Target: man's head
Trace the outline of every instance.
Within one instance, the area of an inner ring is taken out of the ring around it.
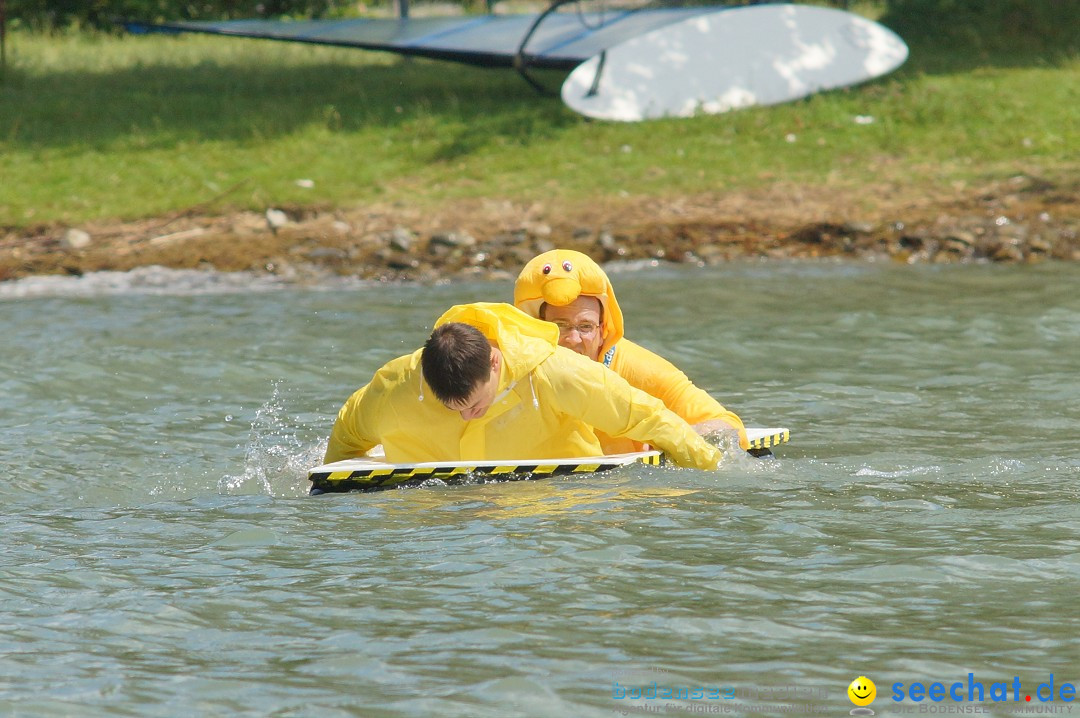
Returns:
[[[586,336],[574,337],[570,331],[564,331],[560,344],[599,361],[606,351],[617,344],[624,334],[623,317],[610,282],[602,268],[588,256],[574,250],[556,249],[538,255],[528,262],[519,274],[514,286],[514,304],[526,314],[549,321],[563,320],[575,323],[566,313],[574,314],[579,307],[588,309],[597,305],[591,300],[599,301],[599,320],[580,318],[576,323],[587,329],[593,321],[601,326],[593,342]]]
[[[603,341],[602,320],[602,305],[599,299],[589,296],[581,296],[564,306],[560,306],[544,303],[540,306],[540,318],[556,324],[559,328],[559,344],[593,360],[598,360]]]
[[[494,348],[479,330],[463,323],[451,322],[437,327],[426,342],[421,357],[422,375],[439,401],[452,410],[458,411],[465,420],[482,417],[494,400],[498,387],[502,357],[498,349]]]

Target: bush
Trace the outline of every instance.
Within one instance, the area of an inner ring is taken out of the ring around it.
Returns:
[[[77,26],[109,30],[118,19],[135,19],[155,21],[202,19],[213,20],[240,18],[285,16],[306,17],[321,17],[336,12],[340,4],[332,0],[190,0],[186,2],[171,0],[6,0],[7,18],[11,23],[43,31]]]
[[[1080,26],[1080,3],[1075,0],[889,0],[886,13],[880,20],[910,42],[944,43],[980,50],[1038,49],[1075,51],[1079,47],[1077,30]]]

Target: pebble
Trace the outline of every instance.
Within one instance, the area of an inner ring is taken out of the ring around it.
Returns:
[[[289,222],[289,217],[284,211],[272,208],[266,210],[265,215],[268,226],[274,232],[286,226]]]
[[[434,231],[391,222],[385,214],[372,214],[347,221],[337,212],[294,214],[276,208],[239,214],[214,226],[203,225],[207,237],[224,241],[199,244],[200,266],[222,269],[254,267],[283,276],[298,271],[287,260],[302,260],[311,270],[388,281],[451,281],[466,276],[514,278],[526,262],[540,253],[560,247],[581,251],[603,262],[619,261],[615,266],[651,266],[661,261],[713,265],[748,257],[805,258],[845,257],[862,261],[890,260],[902,263],[1026,262],[1080,259],[1080,219],[1069,205],[1058,203],[1051,207],[1021,198],[1010,203],[994,195],[960,208],[950,207],[936,213],[873,222],[862,219],[816,221],[793,227],[770,227],[765,222],[691,217],[692,221],[636,225],[604,219],[592,224],[580,219],[564,227],[539,210],[532,217],[499,227],[475,226],[476,236],[463,228]],[[146,265],[160,263],[159,244],[145,239],[170,228],[153,227],[119,239],[117,233],[94,234],[76,227],[20,236],[7,235],[0,247],[0,280],[97,267],[103,251],[117,249],[113,256],[131,258]],[[179,224],[169,238],[185,236],[199,229]],[[266,227],[274,231],[287,226],[290,232],[266,239]],[[95,252],[85,255],[80,251],[92,246]]]
[[[66,249],[73,250],[79,250],[88,247],[92,242],[90,234],[83,230],[74,228],[69,228],[64,233],[60,239],[60,246]]]

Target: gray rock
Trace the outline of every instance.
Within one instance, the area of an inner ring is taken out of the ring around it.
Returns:
[[[405,228],[399,226],[394,228],[390,235],[389,242],[390,247],[401,252],[409,252],[414,242],[414,236],[412,232]]]
[[[1036,234],[1029,240],[1028,245],[1032,252],[1043,253],[1050,253],[1054,248],[1053,244],[1047,240],[1040,234]]]
[[[1004,244],[997,247],[990,256],[994,261],[1005,262],[1020,262],[1024,260],[1024,254],[1021,248],[1011,244]]]
[[[80,229],[70,228],[65,231],[60,240],[60,246],[66,249],[75,250],[83,249],[91,244],[91,236],[86,232]]]
[[[868,222],[854,221],[850,221],[843,224],[842,227],[843,231],[849,234],[868,234],[874,231],[874,225]]]
[[[272,208],[266,210],[265,215],[267,223],[270,229],[275,232],[281,228],[285,227],[290,221],[288,216],[284,211]]]
[[[309,249],[305,253],[306,257],[313,260],[324,259],[345,259],[349,256],[345,250],[334,247],[325,247],[322,246]]]
[[[976,241],[975,235],[969,231],[961,229],[953,230],[946,238],[946,241],[954,246],[958,245],[962,247],[970,247],[974,245]]]
[[[386,249],[376,252],[376,256],[384,263],[387,268],[395,270],[405,270],[414,269],[420,266],[419,260],[403,252]]]
[[[477,240],[466,232],[449,232],[432,235],[428,243],[433,246],[442,246],[455,248],[462,247],[471,247],[477,244]]]

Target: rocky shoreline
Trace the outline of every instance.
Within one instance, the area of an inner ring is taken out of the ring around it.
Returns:
[[[676,199],[622,197],[572,207],[482,200],[458,202],[432,209],[395,205],[341,209],[278,208],[213,217],[188,213],[137,221],[0,230],[0,282],[36,275],[83,273],[158,265],[173,268],[260,272],[300,282],[335,275],[391,281],[438,281],[459,278],[509,278],[535,254],[557,247],[577,249],[601,261],[645,259],[709,265],[745,258],[843,258],[918,263],[1080,261],[1080,191],[1023,174],[985,187],[924,195],[887,188],[868,188],[861,195],[801,187],[775,187],[761,191]]]

